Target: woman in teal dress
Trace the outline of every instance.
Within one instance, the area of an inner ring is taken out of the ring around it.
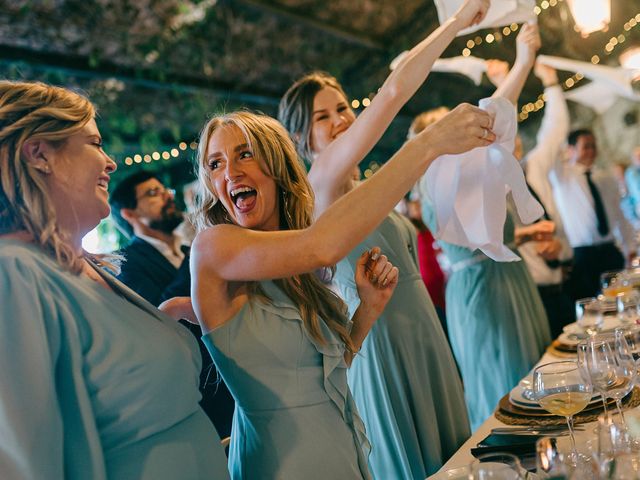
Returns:
[[[531,369],[540,358],[551,340],[547,317],[537,289],[524,262],[495,262],[480,252],[443,242],[438,242],[451,263],[452,273],[446,286],[447,323],[451,345],[460,369],[465,388],[465,397],[472,429],[476,429],[493,413],[501,397],[508,393]],[[514,225],[510,213],[505,224],[504,243],[517,254]],[[423,198],[423,219],[430,228],[436,228],[435,212],[429,202]]]
[[[338,264],[335,280],[341,294],[353,313],[360,301],[352,279],[360,249],[379,244],[384,254],[401,270],[401,281],[392,299],[366,341],[358,363],[349,373],[349,382],[372,443],[369,465],[375,478],[423,479],[438,470],[470,435],[468,420],[464,412],[463,390],[453,357],[429,295],[421,281],[416,256],[415,231],[393,213],[363,242]],[[323,73],[312,73],[296,81],[285,94],[280,103],[279,117],[296,143],[299,154],[311,164],[308,176],[315,194],[315,215],[318,216],[356,186],[359,175],[358,165],[375,145],[399,111],[425,80],[433,63],[460,30],[481,19],[489,5],[484,0],[467,0],[455,15],[405,55],[365,110],[356,118],[345,93],[335,78]],[[488,145],[492,140],[491,122],[485,124]]]
[[[524,262],[495,262],[480,252],[443,242],[439,242],[452,265],[452,272],[446,287],[446,313],[449,339],[462,376],[465,390],[465,397],[472,429],[477,429],[493,412],[502,396],[506,394],[526,375],[541,356],[551,339],[546,315],[537,288],[530,275]],[[510,71],[506,62],[493,62],[488,65],[488,76],[499,87],[492,97],[503,97],[516,104],[525,81],[535,61],[535,54],[541,45],[537,27],[524,24],[516,40],[516,60]],[[517,254],[517,245],[536,235],[546,235],[551,222],[541,222],[516,230],[509,211],[504,229],[504,243]],[[418,134],[447,113],[447,109],[441,108],[420,115],[412,122],[408,138]],[[430,230],[437,233],[437,219],[427,191],[421,192],[423,220]]]
[[[240,111],[210,120],[201,133],[198,161],[201,205],[197,216],[200,232],[192,245],[192,303],[211,354],[236,401],[229,461],[232,478],[371,478],[366,464],[368,441],[347,384],[347,366],[361,361],[360,355],[353,358],[395,288],[398,272],[377,249],[362,251],[356,263],[354,280],[361,302],[349,322],[344,304],[314,275],[317,269],[333,265],[350,251],[382,221],[412,183],[438,155],[452,148],[466,150],[483,143],[480,124],[488,120],[488,114],[469,106],[462,106],[424,135],[405,145],[372,180],[352,191],[313,222],[313,195],[292,143],[283,127],[271,118]],[[189,309],[188,301],[175,300],[170,308],[178,315],[181,308]]]
[[[198,405],[199,350],[189,332],[98,267],[94,259],[82,253],[81,238],[109,214],[107,184],[116,164],[103,152],[91,102],[73,92],[41,84],[0,81],[0,296],[2,311],[0,326],[0,476],[4,479],[131,480],[228,479],[224,453],[215,429]]]

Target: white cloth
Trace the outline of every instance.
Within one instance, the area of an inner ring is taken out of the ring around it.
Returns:
[[[537,134],[535,147],[526,155],[524,162],[526,177],[529,184],[539,197],[548,215],[555,224],[556,228],[554,235],[562,244],[562,249],[559,260],[566,260],[572,257],[573,253],[571,247],[568,243],[561,218],[556,207],[552,189],[548,179],[548,169],[545,165],[547,159],[560,158],[569,130],[569,114],[561,87],[557,85],[545,89],[546,106],[541,124]],[[562,279],[561,269],[551,269],[544,260],[535,250],[535,242],[527,242],[519,247],[519,251],[537,285],[555,285],[561,283]]]
[[[483,21],[478,24],[460,31],[457,36],[466,35],[482,29],[506,26],[514,23],[537,22],[537,17],[534,12],[535,0],[492,0],[491,5]],[[439,20],[441,24],[454,15],[456,11],[460,8],[465,0],[434,0],[437,9]]]
[[[523,171],[512,153],[517,126],[514,106],[504,98],[480,100],[480,108],[492,113],[495,117],[493,130],[497,137],[496,141],[488,147],[478,148],[461,155],[446,155],[435,160],[429,168],[423,178],[423,193],[427,194],[434,206],[438,226],[435,237],[444,241],[474,250],[479,249],[495,261],[516,261],[521,259],[504,245],[503,232],[507,209],[506,196],[510,190],[520,218],[524,224],[532,223],[543,214],[543,209],[530,193],[526,185]]]
[[[173,249],[163,241],[156,238],[144,235],[136,235],[150,244],[160,252],[175,268],[179,268],[185,257],[185,255],[180,248],[183,243],[181,237],[174,235],[174,247]]]
[[[559,70],[574,72],[583,74],[587,78],[597,83],[602,87],[608,87],[616,95],[636,101],[640,101],[640,95],[633,90],[632,83],[634,72],[630,70],[619,67],[612,67],[600,65],[558,57],[543,55],[539,55],[536,60],[541,63]]]
[[[443,58],[436,60],[431,70],[438,72],[446,72],[459,73],[464,75],[471,79],[476,85],[480,85],[482,80],[483,73],[487,72],[486,60],[471,56],[455,56],[457,57]]]
[[[606,112],[616,102],[618,95],[616,92],[608,83],[600,81],[594,81],[584,86],[572,89],[565,93],[565,98],[572,101],[582,104],[594,110],[599,114]]]

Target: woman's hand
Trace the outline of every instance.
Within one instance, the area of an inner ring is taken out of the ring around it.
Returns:
[[[377,246],[369,251],[365,251],[358,260],[356,265],[355,280],[358,293],[362,306],[372,312],[376,312],[378,316],[384,309],[392,295],[397,284],[399,269],[390,263],[385,255],[381,255],[381,251]]]
[[[545,241],[539,241],[535,242],[535,249],[537,254],[541,256],[544,260],[549,261],[558,260],[562,249],[562,244],[557,238],[553,238]]]
[[[490,6],[490,0],[467,0],[458,10],[454,15],[454,18],[460,21],[463,29],[479,23],[483,20]]]
[[[478,147],[486,147],[495,141],[496,137],[492,131],[493,123],[493,117],[487,112],[471,105],[462,103],[438,121],[428,127],[409,142],[416,142],[423,145],[425,149],[430,147],[438,157],[447,154],[460,154]]]
[[[538,26],[534,24],[524,23],[516,39],[516,58],[515,62],[530,66],[534,64],[536,55],[541,46],[541,38],[540,38]]]
[[[163,303],[157,308],[167,314],[176,320],[184,319],[194,324],[199,324],[191,302],[191,297],[174,297],[163,302]]]
[[[543,84],[545,88],[559,84],[559,79],[557,73],[555,69],[547,65],[536,62],[534,69],[534,74],[540,79]]]

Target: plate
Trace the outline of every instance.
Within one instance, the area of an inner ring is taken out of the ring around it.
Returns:
[[[509,402],[515,406],[523,409],[535,411],[546,412],[533,398],[533,391],[531,388],[531,381],[529,377],[525,377],[517,386],[513,388],[509,394]],[[601,402],[601,398],[599,394],[594,394],[586,408],[589,409],[596,403]]]
[[[437,473],[429,477],[428,476],[428,480],[467,480],[469,477],[469,471],[468,467],[464,466]]]
[[[575,322],[565,326],[562,333],[559,336],[557,340],[564,345],[576,346],[581,340],[587,339],[587,335],[581,327]],[[601,332],[613,331],[616,328],[622,326],[622,324],[616,315],[605,315],[603,321]]]

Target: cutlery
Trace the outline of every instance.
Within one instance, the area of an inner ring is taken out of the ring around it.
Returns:
[[[501,427],[492,429],[491,432],[493,434],[513,434],[537,432],[551,433],[562,432],[568,432],[568,428],[563,425],[550,425],[544,426],[545,425],[541,426]],[[580,431],[584,430],[583,426],[576,426],[573,430]]]

